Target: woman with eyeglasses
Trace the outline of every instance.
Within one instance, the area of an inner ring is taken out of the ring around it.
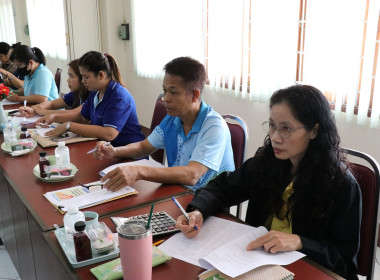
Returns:
[[[272,253],[297,250],[305,254],[311,259],[348,279],[357,279],[357,253],[359,249],[359,239],[361,219],[361,194],[358,184],[350,171],[344,154],[340,146],[340,138],[328,101],[318,89],[307,85],[298,85],[275,91],[270,100],[270,120],[262,124],[267,133],[263,147],[259,149],[254,157],[247,160],[242,167],[233,172],[224,172],[197,193],[188,208],[190,219],[189,223],[184,216],[178,217],[176,226],[190,239],[200,232],[194,229],[194,225],[200,228],[204,220],[218,210],[249,200],[246,218],[246,222],[254,227],[265,226],[269,232],[248,244],[246,250],[254,250],[263,247],[266,251]]]
[[[11,61],[18,67],[18,71],[20,74],[25,76],[23,88],[18,89],[17,92],[13,92],[7,99],[11,101],[26,101],[30,104],[38,104],[46,101],[50,101],[58,98],[58,92],[53,75],[46,66],[46,60],[42,51],[36,47],[32,48],[25,45],[20,45],[13,50],[10,57]]]

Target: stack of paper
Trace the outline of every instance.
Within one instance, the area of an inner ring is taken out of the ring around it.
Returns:
[[[207,269],[211,269],[216,268],[221,272],[233,278],[260,266],[269,264],[286,265],[291,263],[305,256],[305,255],[297,251],[287,252],[279,252],[275,254],[269,253],[262,249],[258,249],[251,251],[247,251],[246,246],[251,242],[268,232],[264,227],[257,228],[215,217],[209,217],[202,226],[198,235],[191,240],[181,233],[175,235],[158,247],[169,255],[176,258]]]
[[[285,268],[281,266],[277,265],[265,265],[252,270],[239,276],[235,278],[232,278],[222,273],[215,269],[210,270],[203,273],[199,275],[199,280],[240,280],[290,280],[294,279],[294,274]]]

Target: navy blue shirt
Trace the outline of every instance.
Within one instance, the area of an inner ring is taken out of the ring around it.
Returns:
[[[110,143],[114,146],[121,146],[144,140],[144,136],[141,132],[141,128],[137,118],[135,102],[132,96],[125,87],[114,81],[111,81],[108,86],[102,100],[98,101],[99,91],[91,92],[88,98],[81,108],[81,115],[86,119],[91,121],[91,124],[106,127],[113,127],[119,131],[118,136]]]

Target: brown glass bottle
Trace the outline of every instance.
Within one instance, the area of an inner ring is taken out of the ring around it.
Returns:
[[[39,153],[40,157],[39,161],[40,175],[41,178],[46,178],[47,176],[47,175],[44,169],[45,167],[50,165],[50,163],[47,158],[46,155],[47,153],[43,151]]]
[[[86,225],[84,221],[77,221],[74,226],[76,231],[75,235],[73,237],[76,256],[76,260],[79,262],[92,258],[91,242],[87,234],[84,230],[85,230]]]
[[[21,127],[21,131],[20,138],[21,139],[31,138],[31,135],[27,132],[27,128],[25,127]]]

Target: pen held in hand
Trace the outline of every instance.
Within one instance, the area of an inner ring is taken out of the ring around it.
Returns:
[[[189,215],[186,212],[176,199],[175,197],[172,197],[173,202],[175,203],[177,207],[181,210],[182,213],[185,217],[188,222],[190,219]],[[197,226],[195,225],[194,224],[194,229],[197,230],[198,230]]]
[[[87,154],[90,154],[98,150],[98,147],[95,147],[95,148],[87,152]],[[106,142],[105,145],[106,146],[110,145],[110,142]]]

